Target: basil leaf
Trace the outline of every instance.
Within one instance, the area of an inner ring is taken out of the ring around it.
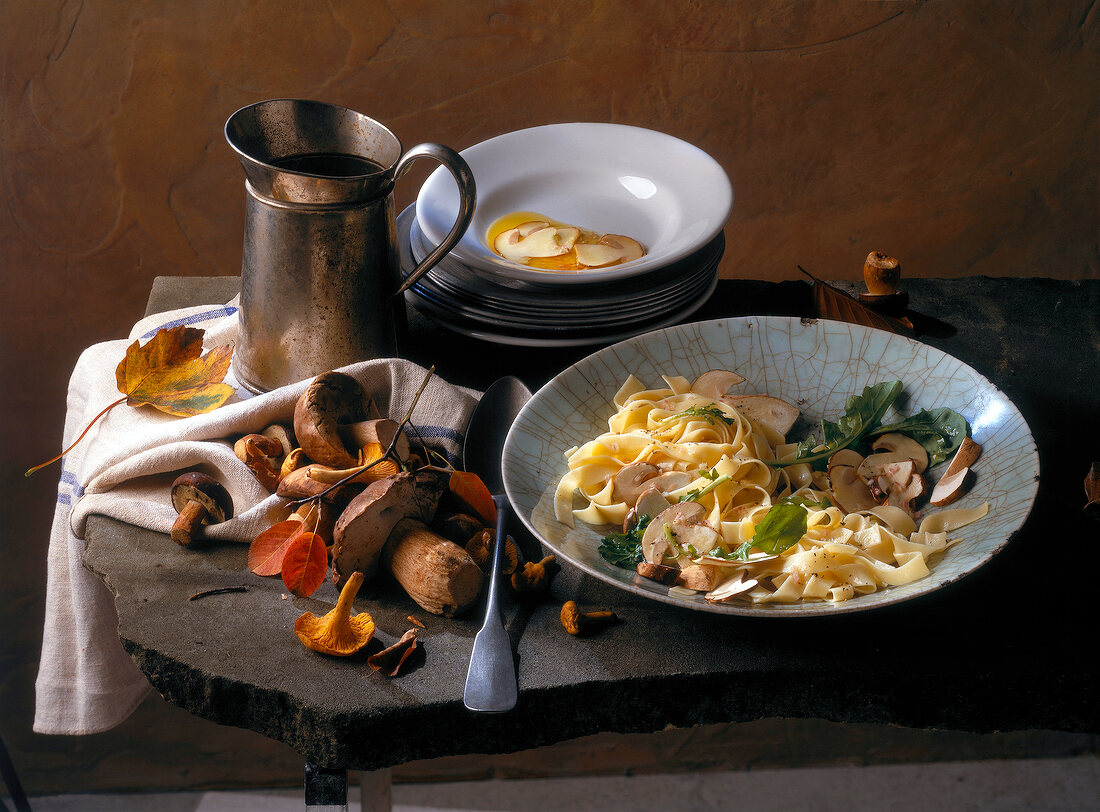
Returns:
[[[742,560],[747,560],[750,549],[757,549],[768,554],[780,554],[798,542],[807,531],[807,512],[797,501],[784,499],[773,505],[763,519],[756,527],[752,541],[743,543],[734,553],[733,557]]]
[[[969,432],[969,427],[964,417],[950,408],[940,407],[930,410],[923,410],[894,424],[880,427],[870,432],[870,436],[896,432],[908,435],[921,444],[929,454],[929,467],[934,466],[943,461],[957,449]]]

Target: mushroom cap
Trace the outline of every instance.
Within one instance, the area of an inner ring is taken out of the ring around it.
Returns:
[[[401,519],[417,514],[415,495],[415,476],[410,473],[404,472],[371,483],[349,502],[337,521],[333,533],[334,546],[332,556],[333,578],[339,586],[352,572],[359,571],[367,578],[372,577],[377,570],[384,546],[392,530]]]
[[[651,520],[643,535],[642,544],[644,559],[649,562],[658,564],[663,563],[664,553],[668,546],[664,534],[666,524],[675,533],[681,532],[687,528],[696,525],[704,527],[717,538],[717,533],[703,520],[707,510],[700,503],[688,501],[671,505]],[[706,547],[708,551],[713,548],[713,544]]]
[[[233,516],[234,508],[231,496],[217,480],[203,472],[191,472],[180,475],[173,483],[171,493],[172,504],[177,513],[182,512],[188,503],[193,501],[201,503],[208,514],[203,520],[204,524],[221,522]]]
[[[872,508],[879,504],[872,493],[868,483],[860,476],[855,466],[844,464],[831,466],[828,473],[833,500],[845,513],[856,513]]]
[[[356,379],[344,373],[330,371],[316,377],[308,386],[296,403],[294,413],[294,434],[305,453],[315,462],[338,468],[350,468],[357,463],[356,455],[349,452],[340,436],[339,425],[366,421],[370,405],[369,397]]]

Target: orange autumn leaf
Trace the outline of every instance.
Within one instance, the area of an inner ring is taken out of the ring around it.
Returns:
[[[324,540],[313,532],[305,532],[297,535],[290,540],[282,559],[281,572],[284,583],[289,591],[297,595],[307,597],[317,590],[324,581],[328,570],[328,552]]]
[[[477,474],[461,471],[453,471],[449,480],[449,488],[454,497],[464,506],[487,525],[495,525],[496,519],[496,508],[489,490]]]
[[[250,544],[248,554],[248,567],[252,573],[263,576],[277,575],[281,573],[283,558],[291,542],[303,532],[303,523],[297,520],[289,519],[277,523],[259,534]]]
[[[127,350],[126,355],[115,370],[118,390],[127,396],[127,403],[132,406],[149,405],[170,415],[185,417],[208,412],[222,405],[235,390],[222,381],[228,371],[232,353],[232,346],[216,347],[202,357],[203,330],[184,326],[160,329],[144,346],[136,341]]]

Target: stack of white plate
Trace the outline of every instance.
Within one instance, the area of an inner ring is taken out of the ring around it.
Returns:
[[[732,209],[732,190],[726,173],[706,152],[670,135],[636,127],[596,123],[572,123],[543,126],[507,133],[462,151],[477,185],[477,203],[470,228],[446,257],[405,291],[408,303],[451,330],[494,342],[527,346],[578,346],[612,342],[682,321],[706,302],[717,284],[719,262],[726,247],[722,229]],[[543,271],[503,259],[488,246],[487,234],[501,218],[524,212],[601,233],[623,234],[638,240],[647,249],[643,258],[613,266],[576,272]],[[449,172],[440,167],[423,185],[415,203],[397,217],[402,279],[441,242],[458,215],[458,188]]]
[[[499,343],[532,346],[579,346],[610,342],[680,322],[704,304],[716,287],[719,262],[724,250],[724,236],[720,234],[699,251],[686,258],[629,280],[567,284],[486,277],[449,254],[405,293],[407,302],[445,327],[460,333]],[[403,279],[432,250],[418,226],[412,206],[397,217]]]

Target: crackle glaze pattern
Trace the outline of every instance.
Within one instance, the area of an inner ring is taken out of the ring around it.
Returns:
[[[1039,473],[1036,446],[1022,415],[1003,393],[971,367],[935,348],[901,336],[839,322],[778,317],[747,317],[692,323],[652,332],[605,348],[562,372],[534,395],[514,424],[505,447],[503,464],[507,493],[524,524],[557,554],[595,577],[636,594],[709,612],[762,616],[807,616],[858,611],[893,603],[930,592],[975,570],[996,554],[1022,525],[1034,503]],[[573,530],[554,520],[553,495],[557,481],[566,470],[565,451],[606,430],[613,395],[631,372],[648,385],[660,385],[662,374],[692,377],[718,368],[735,370],[748,379],[732,391],[770,394],[800,405],[804,420],[790,432],[793,440],[827,417],[834,419],[842,413],[846,399],[869,385],[894,378],[903,382],[908,401],[897,404],[903,414],[946,405],[965,415],[984,453],[975,465],[976,483],[957,508],[989,501],[990,514],[982,520],[957,531],[962,540],[932,562],[932,575],[916,582],[836,604],[818,602],[752,607],[735,604],[709,604],[701,597],[668,596],[667,589],[607,563],[596,552],[605,529],[578,524]]]

